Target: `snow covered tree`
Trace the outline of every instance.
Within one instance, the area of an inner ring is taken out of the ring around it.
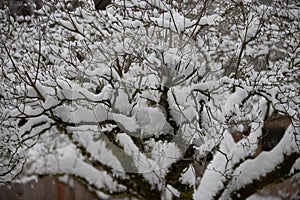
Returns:
[[[184,1],[152,0],[114,0],[103,10],[97,11],[92,0],[82,1],[45,1],[37,6],[31,1],[34,12],[29,16],[15,14],[6,6],[0,12],[1,32],[0,138],[0,182],[5,183],[15,178],[33,177],[39,175],[65,175],[79,179],[103,199],[122,194],[139,199],[246,199],[264,187],[291,177],[299,179],[300,157],[300,82],[300,4],[296,1],[258,1],[240,0],[234,1],[188,0]],[[23,176],[16,177],[21,171]]]

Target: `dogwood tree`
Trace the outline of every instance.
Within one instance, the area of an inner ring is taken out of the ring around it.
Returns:
[[[69,1],[45,1],[37,7],[32,3],[33,12],[26,16],[12,14],[7,6],[1,12],[1,39],[0,132],[1,150],[0,181],[4,183],[10,181],[22,172],[21,179],[42,175],[65,175],[78,178],[103,199],[122,194],[139,199],[245,199],[270,184],[299,175],[300,164],[299,137],[300,100],[299,95],[300,59],[300,45],[299,2],[293,1],[203,1],[114,0],[105,10],[95,11],[93,1]],[[283,134],[267,151],[261,142],[266,138],[265,127],[266,122],[275,116],[285,120]],[[237,133],[241,138],[233,140]]]

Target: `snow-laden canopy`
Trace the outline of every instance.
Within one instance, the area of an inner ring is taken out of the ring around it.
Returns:
[[[226,199],[246,198],[267,185],[299,174],[300,92],[299,78],[300,44],[299,6],[297,2],[265,4],[261,1],[197,1],[115,0],[104,11],[96,11],[92,1],[80,1],[75,5],[62,1],[46,1],[29,16],[15,15],[6,7],[0,11],[1,54],[0,117],[0,182],[10,181],[24,168],[22,176],[49,175],[68,175],[79,178],[100,195],[126,194],[141,199],[169,199],[175,196],[181,199]],[[275,115],[287,118],[291,121],[282,139],[276,143],[271,151],[259,152],[265,121]],[[237,142],[233,140],[232,134],[249,131]],[[206,165],[200,178],[195,171],[202,165]]]

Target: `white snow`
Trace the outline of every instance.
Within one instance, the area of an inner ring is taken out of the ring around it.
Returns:
[[[224,112],[225,116],[230,116],[235,115],[239,116],[240,114],[239,105],[240,107],[242,103],[245,98],[247,97],[248,93],[246,90],[241,88],[237,87],[235,92],[228,97],[224,107]]]

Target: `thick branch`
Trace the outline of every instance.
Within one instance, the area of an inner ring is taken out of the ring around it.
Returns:
[[[266,174],[258,179],[253,180],[252,182],[247,184],[243,187],[235,191],[230,195],[233,200],[237,199],[245,199],[259,190],[271,184],[281,182],[285,180],[291,176],[290,171],[296,160],[300,157],[300,153],[292,153],[292,154],[284,156],[284,159],[281,164],[280,164],[272,171]]]

